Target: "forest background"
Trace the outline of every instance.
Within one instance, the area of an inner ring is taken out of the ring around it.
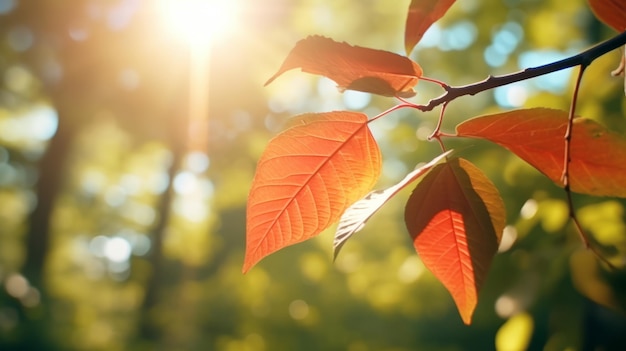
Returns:
[[[402,220],[402,196],[386,205],[332,262],[332,232],[278,252],[242,276],[245,235],[245,204],[256,163],[268,140],[280,130],[287,118],[300,113],[350,109],[374,116],[394,104],[390,99],[357,92],[339,93],[332,81],[296,72],[286,74],[267,88],[262,87],[297,40],[314,33],[352,44],[398,52],[404,50],[403,31],[409,1],[303,0],[230,1],[233,17],[224,23],[217,18],[181,21],[198,25],[190,31],[171,18],[177,9],[158,1],[38,1],[0,0],[0,350],[416,350],[504,349],[523,345],[536,350],[609,349],[626,343],[626,273],[604,270],[591,253],[581,250],[581,242],[570,224],[563,190],[506,150],[481,142],[456,140],[450,144],[484,171],[501,192],[506,205],[509,242],[495,258],[471,326],[464,326],[447,291],[424,267],[412,247]],[[469,0],[457,2],[420,42],[412,56],[429,76],[458,86],[568,57],[616,33],[593,17],[585,0]],[[520,107],[569,108],[575,75],[569,69],[454,101],[447,109],[445,130],[472,116]],[[379,188],[393,184],[416,165],[439,155],[439,145],[425,141],[437,122],[438,112],[401,111],[376,122],[375,135],[385,157]],[[626,132],[623,80],[609,75],[621,59],[618,51],[600,57],[587,69],[581,88],[577,111],[619,133]],[[597,242],[618,256],[626,251],[624,200],[576,195],[579,220]],[[416,102],[438,96],[437,86],[420,83]]]

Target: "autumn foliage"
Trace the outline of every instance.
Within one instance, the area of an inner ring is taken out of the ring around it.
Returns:
[[[249,196],[247,208],[247,222],[248,236],[244,272],[265,256],[283,247],[309,239],[339,220],[342,213],[354,202],[365,195],[377,181],[381,166],[380,152],[367,124],[367,117],[361,113],[343,112],[333,112],[321,114],[312,114],[296,117],[295,125],[271,141],[259,162],[255,179]]]
[[[464,322],[469,324],[478,299],[478,293],[486,276],[493,257],[496,253],[505,224],[504,205],[497,190],[481,171],[465,159],[454,158],[433,168],[417,186],[409,198],[405,210],[405,222],[414,242],[414,246],[424,263],[452,294]]]
[[[575,115],[576,90],[570,112],[545,108],[521,109],[472,118],[458,124],[455,135],[444,135],[437,127],[432,136],[442,145],[443,153],[411,172],[397,184],[384,190],[373,190],[381,170],[381,155],[369,123],[399,108],[412,108],[420,112],[441,104],[440,123],[445,115],[445,106],[459,96],[478,92],[464,87],[453,89],[446,84],[423,76],[422,67],[407,57],[386,51],[353,46],[320,36],[311,36],[298,42],[268,84],[285,72],[294,68],[333,79],[341,91],[349,89],[397,98],[400,102],[396,107],[370,119],[362,113],[340,111],[296,116],[289,123],[287,129],[270,141],[259,162],[249,195],[247,209],[246,251],[243,269],[244,274],[266,256],[288,246],[311,238],[338,222],[334,243],[335,253],[392,197],[409,185],[414,187],[405,207],[404,220],[416,250],[425,265],[450,292],[465,323],[469,324],[505,227],[505,209],[498,190],[479,168],[444,147],[443,137],[462,137],[488,140],[509,150],[567,190],[591,195],[626,197],[626,139],[593,121]],[[409,54],[429,27],[446,13],[455,1],[412,0],[409,7],[405,32],[405,51]],[[621,1],[589,0],[591,7],[600,19],[619,31],[626,29],[626,9]],[[419,105],[403,100],[414,95],[414,89],[420,79],[437,84],[448,94],[428,105]],[[474,88],[486,90],[495,86],[476,84]],[[576,221],[575,212],[570,200],[571,220]],[[589,61],[580,64],[581,76]]]

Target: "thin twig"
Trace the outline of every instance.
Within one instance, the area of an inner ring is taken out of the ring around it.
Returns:
[[[570,217],[575,226],[576,229],[579,235],[582,239],[586,249],[590,250],[598,259],[608,266],[611,270],[618,270],[618,268],[607,259],[603,255],[594,245],[591,245],[587,239],[585,232],[578,220],[576,216],[570,214]],[[570,209],[572,209],[573,205],[571,192],[567,192],[568,202]]]
[[[584,72],[587,66],[581,64],[576,81],[568,115],[568,121],[566,131],[564,137],[564,144],[563,167],[561,178],[567,199],[568,207],[568,214],[575,226],[578,234],[585,248],[586,249],[590,249],[599,257],[600,257],[592,247],[584,231],[577,218],[573,201],[572,191],[570,187],[569,170],[571,159],[571,145],[573,130],[573,125],[578,98],[579,90]]]
[[[446,108],[448,104],[447,102],[442,105],[442,106],[441,110],[435,130],[429,135],[427,139],[429,140],[436,139],[440,146],[443,152],[447,151],[446,150],[445,145],[442,140],[441,137],[441,129]]]
[[[569,216],[576,228],[578,234],[585,248],[591,250],[596,257],[613,269],[617,268],[605,258],[602,254],[595,246],[591,244],[584,230],[578,220],[576,213],[571,189],[570,178],[571,148],[575,114],[580,87],[583,75],[588,64],[581,64],[576,81],[569,112],[567,128],[564,137],[565,146],[564,151],[563,167],[562,180],[567,199]]]
[[[447,102],[442,105],[442,107],[438,120],[437,124],[435,128],[432,133],[428,136],[427,140],[432,140],[433,138],[440,139],[440,137],[441,129],[445,112],[445,111],[448,104]]]
[[[573,123],[575,116],[575,112],[577,104],[577,100],[579,92],[579,88],[582,80],[582,77],[587,66],[581,65],[577,78],[569,111],[568,122],[566,130],[564,137],[565,143],[563,165],[563,171],[561,179],[562,179],[564,187],[568,192],[570,185],[569,178],[569,167],[571,159],[571,143],[573,128]]]

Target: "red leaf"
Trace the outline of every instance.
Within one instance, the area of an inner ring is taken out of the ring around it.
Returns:
[[[424,34],[430,27],[434,23],[443,16],[455,1],[456,0],[412,0],[409,9],[406,23],[405,36],[405,49],[408,56],[415,46],[421,39]]]
[[[334,243],[334,256],[336,258],[341,248],[352,235],[362,229],[367,221],[390,199],[409,184],[427,172],[435,165],[450,154],[453,150],[449,150],[433,159],[428,163],[414,170],[398,183],[382,191],[378,190],[371,192],[348,208],[344,213],[341,218],[335,234]]]
[[[412,88],[417,84],[418,78],[422,76],[422,70],[419,65],[406,57],[389,52],[350,45],[344,42],[340,43],[321,36],[312,36],[299,41],[289,54],[276,74],[267,81],[266,85],[270,83],[284,72],[299,67],[305,72],[326,76],[336,82],[340,90],[356,90],[386,96],[412,97],[415,93]]]
[[[597,18],[617,31],[622,33],[626,28],[626,2],[623,0],[588,0],[590,7]]]
[[[414,240],[414,245],[424,264],[438,278],[451,294],[465,323],[470,324],[473,312],[478,300],[478,295],[498,246],[505,223],[504,205],[497,190],[481,171],[464,159],[452,159],[447,163],[438,165],[431,170],[418,185],[408,200],[405,212],[405,221],[410,234]]]
[[[478,117],[465,121],[457,126],[457,134],[460,136],[486,139],[505,147],[536,168],[562,187],[562,178],[564,155],[564,138],[569,114],[563,111],[544,108],[532,108]],[[575,118],[570,153],[571,160],[569,168],[571,191],[599,196],[609,196],[626,197],[626,138],[610,131],[593,121],[582,118]]]
[[[319,114],[306,114],[297,118],[300,124],[286,130],[271,141],[259,161],[248,199],[247,214],[246,251],[243,268],[244,273],[264,257],[282,248],[308,239],[316,235],[338,220],[345,209],[367,193],[375,183],[379,176],[381,165],[380,151],[367,125],[367,118],[364,114],[351,112],[330,112]]]

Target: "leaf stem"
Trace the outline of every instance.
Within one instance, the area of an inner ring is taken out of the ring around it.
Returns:
[[[467,95],[473,95],[501,86],[533,78],[576,66],[587,66],[592,63],[595,59],[626,44],[626,32],[623,32],[576,55],[555,62],[540,66],[526,69],[514,73],[497,76],[490,75],[485,79],[476,83],[460,86],[450,86],[445,89],[447,91],[440,96],[430,100],[426,105],[417,105],[414,107],[424,112],[433,110],[437,106],[451,101],[459,97]]]
[[[410,107],[415,109],[417,105],[409,102],[399,98],[397,99],[400,99],[403,103],[394,106],[388,109],[369,119],[367,123],[370,123],[394,111],[403,108]]]
[[[443,88],[445,90],[447,90],[451,87],[449,85],[440,80],[424,76],[422,76],[418,78],[420,79],[420,80],[436,84]]]

